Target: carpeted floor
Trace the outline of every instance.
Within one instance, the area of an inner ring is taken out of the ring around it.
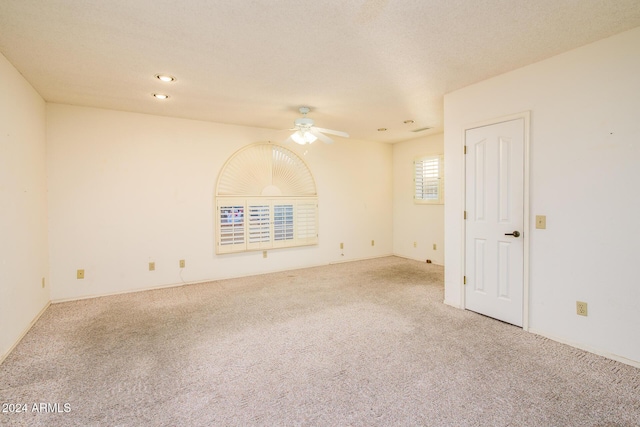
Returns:
[[[475,314],[443,305],[443,267],[392,257],[52,305],[0,367],[0,404],[28,405],[24,413],[0,413],[0,424],[38,426],[255,426],[640,426],[640,370],[523,331],[518,328]]]

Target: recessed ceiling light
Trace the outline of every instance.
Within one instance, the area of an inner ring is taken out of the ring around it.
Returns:
[[[414,122],[414,120],[406,120],[402,123],[407,124],[413,124]]]
[[[165,94],[154,93],[153,96],[158,99],[165,99],[169,98],[169,96]]]
[[[176,80],[176,78],[170,75],[162,74],[156,74],[155,77],[160,80],[164,82],[172,82]]]
[[[380,132],[387,131],[387,128],[378,128],[377,130]]]

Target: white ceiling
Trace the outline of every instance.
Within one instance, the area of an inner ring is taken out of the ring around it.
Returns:
[[[349,132],[353,138],[392,143],[443,130],[443,94],[479,81],[632,28],[640,26],[640,0],[179,0],[0,0],[0,50],[46,101],[277,129],[291,127],[301,105],[309,105],[317,126]],[[177,76],[177,81],[166,85],[153,77],[159,72]],[[155,92],[166,92],[172,97],[162,102],[150,96]],[[432,126],[430,131],[412,134],[411,130]],[[414,124],[402,123],[410,118]]]

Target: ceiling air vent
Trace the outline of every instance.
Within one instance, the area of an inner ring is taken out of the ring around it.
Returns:
[[[424,127],[422,128],[417,129],[410,131],[415,133],[420,132],[431,129],[430,127]]]

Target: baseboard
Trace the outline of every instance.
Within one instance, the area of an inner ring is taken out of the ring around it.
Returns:
[[[4,361],[11,353],[21,341],[33,326],[40,318],[49,307],[51,303],[49,300],[46,304],[24,330],[15,342],[5,353],[0,356],[0,366]]]
[[[192,285],[217,281],[220,280],[225,280],[226,278],[219,278],[214,279],[210,279],[197,281],[177,283],[161,285],[149,287],[119,291],[106,293],[86,295],[75,297],[55,299],[51,301],[52,304],[56,304],[98,298],[119,295],[136,293],[149,291],[170,288]]]
[[[605,351],[594,348],[578,343],[555,336],[536,330],[532,328],[529,328],[529,332],[552,340],[582,350],[613,360],[638,368],[640,368],[640,361],[637,361]]]
[[[360,261],[394,256],[393,254],[386,254],[382,255],[363,258],[339,260],[326,263],[322,263],[293,268],[287,268],[244,275],[225,276],[221,277],[194,281],[169,284],[161,285],[130,290],[126,290],[107,293],[87,295],[75,297],[55,299],[50,302],[54,304],[90,299],[142,292],[177,287],[206,283],[224,280],[256,276],[257,275],[277,273],[285,271],[294,271],[299,269],[303,269],[343,263]]]
[[[393,254],[382,254],[377,256],[365,257],[358,258],[340,259],[330,262],[327,264],[322,264],[316,266],[338,264],[352,262],[362,261],[374,259],[383,258],[392,256],[396,256]]]
[[[465,309],[459,303],[451,301],[445,299],[443,302],[446,305],[453,307],[457,309]]]
[[[418,258],[410,257],[394,253],[392,256],[394,256],[405,259],[412,260],[425,263],[426,260],[422,258]],[[444,266],[445,265],[437,262],[432,262],[432,264],[440,266]]]

